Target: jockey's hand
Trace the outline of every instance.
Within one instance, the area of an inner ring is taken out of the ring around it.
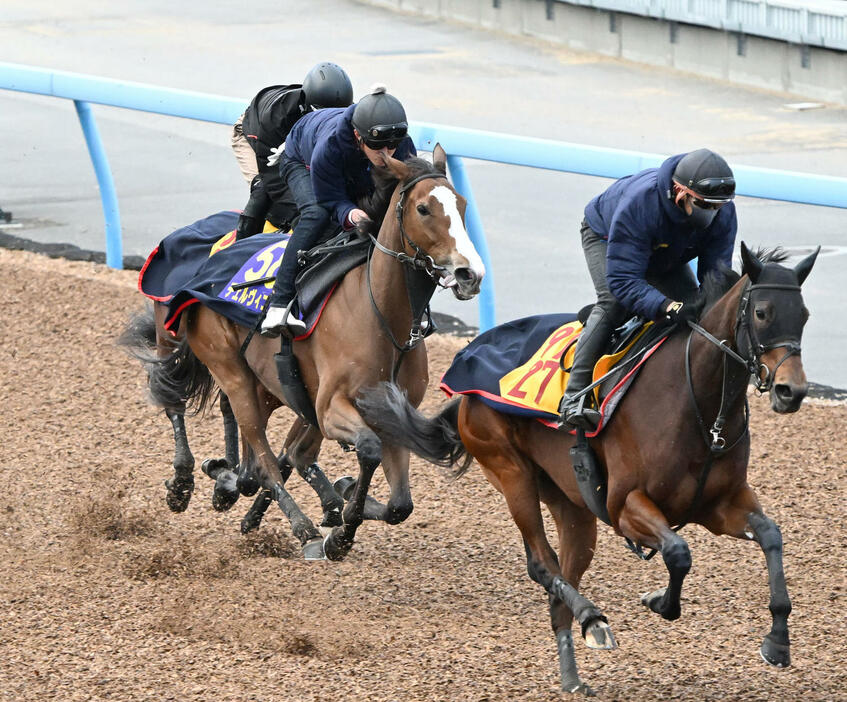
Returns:
[[[664,319],[673,324],[678,324],[687,325],[688,321],[696,322],[699,318],[701,307],[695,303],[674,301],[666,298],[661,308],[663,312]]]
[[[363,210],[357,208],[350,211],[348,218],[353,225],[357,225],[360,221],[369,219],[367,213]]]

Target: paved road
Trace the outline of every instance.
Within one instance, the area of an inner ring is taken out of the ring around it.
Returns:
[[[252,0],[248,14],[231,4],[129,0],[110,7],[92,0],[4,0],[0,24],[0,60],[10,61],[248,99],[265,84],[297,81],[319,60],[334,60],[349,70],[357,97],[379,80],[403,100],[411,119],[603,146],[672,154],[708,145],[733,163],[847,176],[847,109],[838,106],[797,112],[784,106],[803,98],[752,89],[519,40],[340,0]],[[585,203],[608,184],[608,180],[471,161],[468,166],[492,254],[499,321],[534,313],[577,309],[593,297],[578,241],[578,226]],[[120,202],[126,254],[144,255],[170,230],[220,209],[242,207],[248,192],[229,150],[227,127],[96,106],[94,110],[109,154]],[[98,190],[71,102],[0,90],[0,207],[11,210],[24,226],[7,232],[40,241],[69,242],[84,248],[103,250],[103,227]],[[820,243],[825,250],[804,290],[812,315],[805,337],[804,361],[811,381],[847,388],[845,295],[841,276],[847,263],[847,211],[739,198],[740,239],[754,246],[786,245],[799,254]],[[460,303],[440,293],[433,307],[474,324],[478,317],[476,303]]]

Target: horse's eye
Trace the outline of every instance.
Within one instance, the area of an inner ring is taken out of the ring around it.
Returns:
[[[766,313],[764,309],[760,308],[759,308],[755,310],[756,318],[760,320],[765,320],[766,318]]]
[[[422,216],[426,216],[430,214],[430,212],[426,205],[422,204],[418,204],[416,210],[417,208],[418,213],[422,215]]]

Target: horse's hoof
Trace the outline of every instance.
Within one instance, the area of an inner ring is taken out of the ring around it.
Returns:
[[[779,668],[785,668],[791,666],[790,655],[790,646],[787,644],[781,644],[773,641],[770,636],[766,636],[760,649],[760,655],[765,662],[770,665]]]
[[[228,470],[221,470],[217,475],[216,482],[212,498],[212,505],[215,510],[221,512],[229,510],[240,497],[240,493],[237,487],[237,478],[236,474]]]
[[[170,510],[176,513],[184,512],[188,507],[194,487],[194,483],[193,478],[176,481],[176,480],[169,479],[164,482],[167,490],[166,497],[166,502]]]
[[[563,692],[574,694],[579,694],[588,697],[592,697],[596,696],[596,694],[591,687],[581,681],[579,684],[571,688],[563,688]]]
[[[302,550],[304,559],[308,561],[315,561],[326,560],[326,557],[324,549],[324,539],[319,537],[310,540],[303,545]]]
[[[333,508],[324,512],[323,518],[319,527],[332,527],[341,526],[343,522],[341,508]]]
[[[613,650],[617,648],[617,645],[611,629],[608,624],[598,619],[591,623],[585,632],[584,637],[587,647],[596,650]]]
[[[244,470],[237,475],[236,486],[241,495],[248,496],[248,497],[256,494],[260,487],[259,482],[251,470]]]
[[[205,459],[201,465],[201,471],[210,478],[214,480],[216,479],[221,471],[229,468],[229,465],[226,459]]]
[[[246,535],[250,532],[259,528],[262,520],[262,516],[252,517],[249,514],[243,518],[240,523],[240,529],[241,533]]]
[[[348,542],[338,543],[338,538],[335,538],[336,527],[330,534],[325,537],[323,545],[326,558],[332,561],[340,561],[344,559],[352,547],[352,542]]]
[[[667,588],[663,587],[651,593],[645,593],[641,598],[641,603],[651,610],[659,614],[666,620],[673,621],[680,617],[681,611],[679,607],[673,608],[663,607]]]
[[[352,476],[342,476],[333,483],[334,490],[347,502],[352,496],[353,488],[355,487],[356,481]]]

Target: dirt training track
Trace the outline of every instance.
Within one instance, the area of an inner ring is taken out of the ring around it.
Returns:
[[[477,469],[456,482],[416,458],[412,464],[413,516],[399,527],[365,522],[350,556],[342,563],[304,563],[279,509],[274,508],[258,533],[244,538],[237,527],[249,503],[243,497],[229,513],[215,513],[209,504],[212,484],[198,469],[203,458],[223,456],[223,433],[218,412],[188,420],[189,439],[197,461],[197,489],[187,512],[173,515],[165,506],[163,480],[170,475],[173,444],[169,422],[146,401],[143,369],[113,344],[129,313],[143,306],[134,273],[0,249],[0,297],[3,301],[2,382],[3,419],[0,559],[0,700],[287,700],[559,700],[556,651],[542,589],[526,577],[523,547],[504,504]],[[750,480],[785,537],[785,570],[794,608],[790,619],[793,668],[771,670],[759,659],[758,648],[770,625],[765,559],[756,545],[717,538],[694,526],[682,531],[692,548],[693,567],[683,589],[683,616],[667,623],[639,604],[639,594],[667,583],[662,558],[641,564],[606,527],[601,529],[596,557],[581,588],[606,613],[621,648],[609,653],[576,648],[581,674],[603,700],[845,700],[847,695],[845,660],[845,565],[847,490],[843,459],[847,414],[845,406],[807,402],[796,415],[775,416],[762,398],[751,397],[753,443]],[[463,340],[439,335],[431,340],[431,387],[426,406],[442,402],[436,382]],[[354,471],[354,458],[327,444],[320,463],[331,479]],[[288,481],[297,500],[315,518],[319,507],[316,496],[297,478]],[[282,409],[272,421],[271,438],[279,445],[292,415]],[[381,475],[373,491],[386,497]]]

